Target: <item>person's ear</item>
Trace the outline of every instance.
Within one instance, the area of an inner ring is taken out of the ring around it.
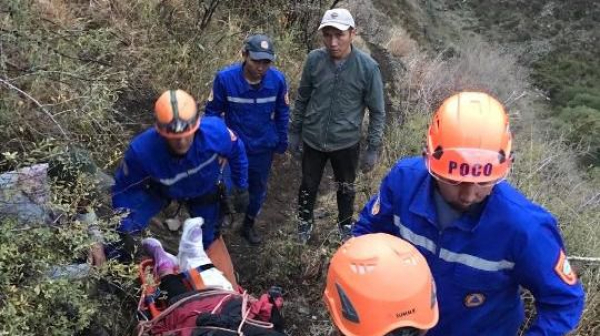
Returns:
[[[357,29],[355,28],[351,28],[349,29],[350,37],[353,38],[355,37],[357,33]]]
[[[421,153],[423,158],[426,159],[428,158],[426,157],[428,157],[430,153],[429,154],[428,150],[426,146],[423,146],[422,149],[422,153]]]
[[[429,168],[429,159],[430,153],[428,151],[427,147],[424,146],[422,149],[422,157],[427,168],[428,170]]]

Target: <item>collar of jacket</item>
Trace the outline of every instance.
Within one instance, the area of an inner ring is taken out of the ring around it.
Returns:
[[[270,76],[272,69],[270,68],[274,65],[271,65],[263,77],[261,81],[259,90],[263,88],[272,89],[276,89],[276,87]],[[239,67],[238,72],[239,79],[242,84],[244,88],[244,92],[249,91],[255,90],[247,81],[244,76],[244,62],[239,63]]]
[[[350,53],[344,61],[342,65],[340,70],[346,69],[349,63],[349,62],[355,59],[358,52],[356,48],[351,43],[351,51]],[[336,70],[337,66],[335,62],[331,57],[329,53],[325,47],[323,49],[328,56],[329,62],[330,60],[330,65]]]
[[[432,225],[437,228],[437,216],[433,193],[435,187],[435,183],[432,177],[428,174],[421,184],[416,194],[412,200],[409,207],[409,211],[419,216],[423,217]],[[457,220],[453,223],[452,227],[455,227],[463,231],[470,232],[474,231],[484,219],[489,199],[493,197],[494,191],[483,201],[482,205],[473,211],[467,211]]]

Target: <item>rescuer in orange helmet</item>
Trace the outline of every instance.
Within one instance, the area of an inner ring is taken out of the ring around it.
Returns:
[[[397,237],[382,233],[365,235],[349,239],[333,256],[328,272],[324,301],[334,324],[343,336],[420,336],[438,322],[438,309],[434,282],[426,260],[413,245]]]
[[[147,227],[151,219],[173,200],[185,205],[192,217],[201,217],[205,220],[202,235],[202,242],[207,253],[217,268],[221,270],[232,284],[237,287],[230,257],[220,232],[221,214],[222,209],[221,202],[222,162],[226,159],[230,167],[233,186],[233,203],[237,210],[243,211],[248,204],[247,159],[243,143],[218,117],[200,117],[195,99],[184,90],[167,90],[159,96],[154,106],[156,124],[132,140],[116,173],[112,200],[114,208],[128,211],[128,215],[122,219],[117,229],[120,234],[125,238],[138,234]],[[108,253],[108,257],[128,261],[127,247],[109,245],[105,250],[95,248],[92,257],[95,264],[101,264]],[[132,241],[123,238],[122,242]]]
[[[524,310],[520,295],[521,287],[529,289],[535,298],[537,317],[524,335],[565,335],[576,327],[584,307],[584,291],[567,258],[559,229],[555,218],[539,205],[534,204],[506,181],[513,162],[512,136],[509,125],[509,117],[503,104],[489,94],[481,92],[460,92],[445,99],[433,116],[427,136],[427,143],[422,157],[407,158],[398,161],[381,183],[379,191],[364,208],[352,231],[354,236],[378,232],[383,232],[399,236],[416,246],[428,262],[437,285],[440,315],[439,323],[428,332],[427,336],[470,335],[516,335],[524,319]]]

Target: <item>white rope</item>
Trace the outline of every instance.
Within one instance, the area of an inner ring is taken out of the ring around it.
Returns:
[[[569,261],[573,261],[600,264],[600,258],[596,257],[592,257],[574,256],[570,256],[568,257]]]

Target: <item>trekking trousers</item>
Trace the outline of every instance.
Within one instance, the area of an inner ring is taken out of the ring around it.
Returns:
[[[338,222],[339,226],[351,224],[354,211],[354,204],[355,192],[354,183],[359,160],[360,145],[358,143],[348,148],[330,152],[324,152],[314,149],[305,143],[303,144],[302,165],[302,180],[299,191],[298,200],[298,215],[301,222],[314,224],[313,212],[317,194],[324,168],[329,159],[331,163],[337,188]]]
[[[248,172],[249,194],[249,204],[245,214],[254,219],[258,214],[265,200],[267,191],[268,179],[273,159],[273,152],[271,151],[255,154],[247,154],[249,165]]]

